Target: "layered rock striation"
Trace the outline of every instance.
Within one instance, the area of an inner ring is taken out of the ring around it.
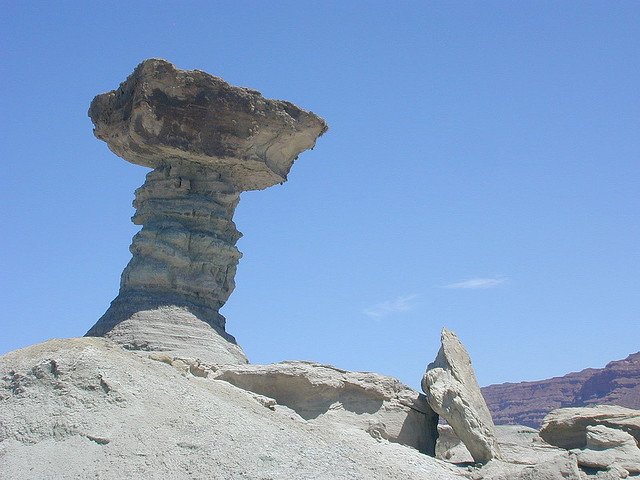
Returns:
[[[285,181],[292,165],[299,153],[314,146],[317,138],[328,129],[323,119],[288,102],[265,99],[258,91],[231,86],[221,79],[200,71],[184,71],[163,60],[152,59],[142,62],[118,89],[98,96],[92,102],[89,114],[95,126],[94,133],[115,153],[129,162],[152,168],[143,186],[136,191],[133,222],[143,228],[134,238],[130,249],[133,257],[122,274],[119,294],[107,311],[86,335],[112,337],[131,349],[170,350],[183,346],[188,349],[201,343],[199,339],[218,335],[234,344],[234,339],[225,332],[225,319],[219,312],[233,290],[235,273],[241,254],[235,244],[241,236],[232,219],[242,191],[263,189]],[[181,333],[168,308],[180,308],[190,326]],[[229,356],[218,358],[213,355],[207,360],[228,363]],[[167,325],[173,325],[174,333],[167,335]]]

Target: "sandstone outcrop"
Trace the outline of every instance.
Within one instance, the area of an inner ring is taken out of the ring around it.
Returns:
[[[554,378],[532,382],[508,383],[483,387],[482,391],[496,424],[518,424],[539,428],[545,416],[554,409],[566,407],[581,407],[602,404],[615,405],[640,410],[640,352],[629,355],[626,359],[609,362],[604,368],[597,369],[591,368]]]
[[[620,430],[628,433],[634,437],[636,442],[640,445],[640,411],[621,407],[604,405],[592,407],[557,409],[548,414],[545,418],[539,435],[550,444],[567,449],[581,449],[587,446],[587,427],[600,425]]]
[[[501,458],[500,450],[495,437],[495,428],[489,411],[480,391],[468,353],[456,335],[444,328],[441,335],[441,347],[434,362],[430,363],[422,380],[422,388],[432,409],[444,418],[465,445],[476,462],[485,463],[495,458]]]
[[[582,450],[574,450],[579,465],[584,468],[600,470],[613,470],[617,472],[632,474],[640,474],[640,450],[633,436],[626,432],[601,425],[586,427],[586,447]]]
[[[224,381],[200,375],[206,367],[192,368],[187,359],[183,365],[158,352],[152,352],[153,359],[127,351],[106,338],[81,338],[49,341],[0,356],[0,478],[16,480],[59,480],[92,478],[119,480],[123,478],[189,480],[214,478],[224,480],[251,479],[261,480],[310,479],[335,480],[371,479],[460,480],[467,478],[465,470],[430,457],[406,446],[374,438],[360,428],[347,428],[344,423],[307,421],[288,408]],[[398,397],[403,398],[404,389],[390,384],[379,388],[390,395],[397,390]],[[329,377],[342,378],[336,372]],[[383,401],[383,405],[392,404],[392,400]]]
[[[128,348],[167,351],[187,349],[194,343],[183,338],[210,338],[218,335],[233,344],[235,340],[225,332],[225,318],[218,312],[233,290],[236,268],[241,255],[235,245],[240,235],[232,219],[241,191],[263,189],[285,181],[294,161],[300,153],[314,146],[317,138],[328,129],[323,119],[288,102],[265,99],[258,91],[231,86],[221,79],[200,71],[184,71],[163,60],[153,59],[142,62],[118,89],[98,96],[91,103],[89,114],[95,126],[94,132],[114,153],[132,163],[152,168],[143,186],[136,191],[134,223],[143,226],[130,247],[133,257],[122,274],[119,294],[107,311],[86,335],[124,339]],[[177,307],[193,317],[189,327],[180,333],[179,323],[173,322],[173,335],[165,333],[167,312],[166,307]],[[206,352],[206,346],[199,349],[207,361],[225,363],[240,351],[234,346],[220,358],[218,347]]]
[[[422,395],[393,378],[366,372],[350,372],[326,365],[308,362],[284,362],[270,365],[230,365],[217,367],[212,374],[212,378],[226,381],[240,388],[275,400],[277,404],[290,408],[304,419],[314,423],[332,425],[336,428],[357,428],[367,432],[373,437],[412,447],[423,453],[434,456],[437,433],[437,416]]]
[[[494,460],[471,472],[471,478],[476,479],[509,480],[581,480],[581,476],[575,456],[563,449],[549,445],[540,438],[536,430],[525,426],[496,426],[496,436],[502,455],[502,460]],[[455,434],[449,425],[439,425],[439,435],[437,443],[437,457],[462,466],[467,466],[473,464],[473,459],[464,445]]]

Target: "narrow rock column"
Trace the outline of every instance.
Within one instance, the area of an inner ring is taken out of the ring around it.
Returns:
[[[87,334],[91,336],[103,336],[122,321],[122,316],[130,316],[129,310],[152,309],[166,304],[187,308],[212,327],[225,330],[225,318],[218,313],[234,289],[234,277],[241,254],[235,245],[241,234],[231,219],[241,194],[221,179],[219,174],[210,168],[181,164],[158,167],[148,174],[144,185],[136,190],[134,223],[144,227],[134,238],[130,248],[133,257],[122,274],[119,295],[99,322]]]
[[[142,187],[136,190],[134,223],[143,227],[134,237],[130,248],[133,257],[122,274],[119,294],[105,314],[88,332],[87,336],[108,336],[131,349],[175,351],[222,363],[246,360],[233,338],[225,332],[225,318],[218,313],[233,291],[235,273],[241,254],[235,245],[241,236],[232,219],[242,191],[262,189],[286,181],[288,172],[299,153],[314,146],[316,139],[328,128],[322,119],[287,102],[266,99],[256,91],[232,86],[218,78],[200,71],[183,71],[162,60],[152,59],[143,62],[117,90],[97,96],[92,102],[89,114],[95,126],[94,134],[106,142],[112,151],[130,162],[153,168]]]

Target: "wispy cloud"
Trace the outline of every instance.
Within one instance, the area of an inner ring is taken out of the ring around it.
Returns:
[[[465,280],[460,282],[444,285],[443,288],[454,289],[484,289],[493,288],[499,286],[507,281],[507,277],[496,277],[492,278],[473,278]]]
[[[393,300],[386,301],[372,306],[363,310],[363,314],[372,318],[379,318],[396,313],[401,312],[408,311],[412,309],[414,305],[414,300],[419,296],[416,294],[401,296]]]

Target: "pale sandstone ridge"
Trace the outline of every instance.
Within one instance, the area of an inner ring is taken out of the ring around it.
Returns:
[[[223,347],[225,339],[231,350],[220,357],[220,348],[199,347],[200,356],[211,362],[228,363],[231,357],[245,364],[246,359],[232,337],[225,332],[225,318],[218,313],[235,287],[234,278],[241,254],[235,245],[241,235],[232,219],[241,191],[262,189],[284,182],[294,161],[301,152],[314,146],[317,138],[328,129],[323,119],[288,102],[265,99],[258,91],[231,86],[221,79],[200,71],[184,71],[163,60],[153,59],[142,62],[118,89],[98,96],[92,102],[89,114],[95,126],[94,132],[114,153],[133,163],[153,168],[142,187],[136,191],[134,223],[143,227],[130,246],[133,257],[122,274],[119,294],[105,314],[86,335],[111,337],[134,350],[184,351],[197,344],[198,337]],[[167,312],[174,307],[181,309],[180,317],[189,321],[183,332]],[[166,332],[167,323],[173,325],[171,336]]]
[[[308,362],[284,362],[270,365],[227,365],[216,368],[211,377],[226,381],[238,387],[272,399],[278,404],[290,408],[304,419],[316,423],[331,425],[337,428],[354,427],[365,431],[377,439],[382,439],[412,447],[423,453],[434,456],[437,433],[437,417],[422,395],[393,378],[373,373],[345,371],[331,366]]]
[[[481,393],[468,353],[456,335],[445,328],[441,335],[441,347],[434,362],[428,365],[422,381],[422,388],[429,404],[437,414],[443,417],[466,446],[476,462],[485,463],[493,459],[501,459],[501,454],[495,435],[495,428],[489,411]]]
[[[210,367],[183,359],[172,359],[158,352],[149,353],[156,360],[128,352],[106,338],[82,338],[49,341],[0,356],[0,478],[16,480],[58,480],[96,478],[114,480],[130,478],[150,480],[239,479],[271,480],[306,479],[338,480],[367,479],[464,480],[465,471],[423,454],[414,448],[376,438],[355,423],[358,419],[335,407],[327,414],[336,421],[305,420],[292,409],[207,374]],[[377,388],[381,395],[396,395],[404,399],[404,389],[390,380]],[[318,369],[317,377],[327,374],[320,384],[350,375]],[[363,402],[374,397],[372,391],[360,397]],[[342,398],[350,393],[345,382],[345,392]],[[339,384],[328,387],[340,390]]]

